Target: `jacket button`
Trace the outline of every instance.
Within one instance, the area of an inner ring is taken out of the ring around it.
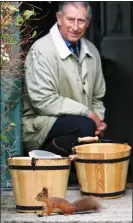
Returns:
[[[85,85],[85,82],[83,82],[83,85]]]

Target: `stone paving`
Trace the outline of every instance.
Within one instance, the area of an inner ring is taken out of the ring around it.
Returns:
[[[102,201],[103,209],[99,212],[94,212],[81,213],[77,213],[73,215],[66,216],[54,213],[51,216],[45,217],[46,216],[39,218],[36,213],[20,213],[16,212],[14,199],[13,194],[13,192],[2,192],[1,201],[1,223],[29,223],[38,222],[36,223],[45,222],[54,223],[58,222],[63,223],[87,223],[85,222],[94,223],[132,223],[132,189],[128,189],[127,188],[126,193],[123,197],[115,199],[103,200]],[[70,201],[74,201],[80,197],[80,193],[78,189],[74,190],[70,189],[67,192],[66,199]]]

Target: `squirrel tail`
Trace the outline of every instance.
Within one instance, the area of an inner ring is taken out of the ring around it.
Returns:
[[[101,202],[101,198],[93,196],[88,196],[84,197],[80,198],[82,199],[76,200],[76,201],[72,203],[75,209],[75,213],[77,211],[81,211],[96,210],[100,210],[102,207]]]

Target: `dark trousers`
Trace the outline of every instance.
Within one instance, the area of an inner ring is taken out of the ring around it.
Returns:
[[[59,155],[63,156],[67,156],[70,154],[72,154],[72,148],[74,145],[78,145],[77,139],[79,138],[77,137],[94,136],[95,136],[96,126],[95,122],[89,118],[84,116],[76,115],[64,115],[62,116],[61,116],[57,119],[52,128],[48,134],[47,138],[44,144],[43,143],[39,149],[40,149],[52,152]]]

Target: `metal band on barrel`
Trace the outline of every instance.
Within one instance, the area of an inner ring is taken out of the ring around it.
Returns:
[[[77,159],[76,162],[85,163],[101,163],[99,164],[104,163],[112,163],[123,162],[130,159],[130,156],[128,156],[126,157],[119,158],[113,159],[103,159],[105,160],[101,159],[96,159],[98,160],[94,159]]]

